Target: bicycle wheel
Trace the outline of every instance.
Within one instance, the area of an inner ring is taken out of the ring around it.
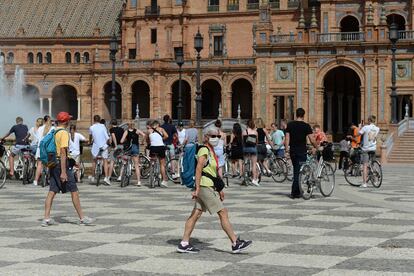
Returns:
[[[156,179],[154,166],[156,165],[153,163],[152,163],[150,169],[150,175],[149,184],[150,188],[155,188],[155,185]]]
[[[261,182],[262,174],[263,169],[262,168],[259,162],[256,163],[256,167],[258,179],[259,184]],[[253,180],[253,176],[252,174],[251,180]]]
[[[382,172],[382,168],[381,164],[377,161],[373,161],[369,167],[370,173],[369,178],[370,176],[370,181],[375,188],[379,188],[382,184],[383,175]]]
[[[33,157],[30,161],[29,179],[29,183],[33,183],[35,177],[36,167],[36,162],[34,158]]]
[[[292,163],[290,159],[288,159],[285,161],[286,171],[286,178],[288,181],[292,181],[293,179],[293,167]]]
[[[276,159],[269,159],[269,168],[271,172],[273,180],[278,183],[280,183],[286,180],[287,176],[286,170],[287,170],[286,166],[283,160],[279,158],[274,158]]]
[[[225,163],[222,169],[223,169],[223,178],[224,178],[226,183],[226,187],[229,187],[229,185],[230,169],[231,165],[228,159],[226,157],[225,162]]]
[[[102,165],[99,161],[96,165],[95,173],[96,181],[96,186],[99,186],[100,182],[100,180],[102,173]]]
[[[80,164],[79,168],[80,170],[80,179],[83,179],[85,174],[85,166],[83,161],[81,161]]]
[[[299,185],[302,193],[302,197],[306,200],[310,199],[312,195],[313,191],[312,176],[312,169],[309,165],[305,164],[301,167],[299,175]]]
[[[333,193],[335,186],[335,173],[330,163],[324,163],[324,165],[322,169],[321,174],[319,181],[319,189],[321,193],[324,197],[328,197]]]
[[[125,187],[129,185],[130,180],[131,172],[130,164],[127,163],[123,171],[121,178],[121,187]]]
[[[142,179],[146,179],[150,176],[151,168],[151,164],[149,158],[143,155],[140,155],[139,157],[140,171],[141,177]]]
[[[249,161],[245,161],[243,165],[243,179],[244,185],[250,185],[251,181],[251,174],[252,174],[250,170],[250,163]]]
[[[350,185],[358,187],[361,186],[361,185],[363,181],[363,165],[358,163],[359,164],[354,164],[348,167],[348,169],[344,171],[344,175],[345,179]]]
[[[7,175],[7,170],[5,165],[0,159],[0,189],[4,186],[6,181]]]
[[[25,185],[29,183],[28,181],[29,169],[30,164],[29,160],[26,159],[23,164],[22,173],[22,181],[23,185]]]
[[[169,180],[175,183],[180,183],[180,179],[178,176],[177,178],[173,178],[174,170],[174,165],[180,164],[179,163],[179,159],[177,158],[171,158],[166,164],[166,173]]]

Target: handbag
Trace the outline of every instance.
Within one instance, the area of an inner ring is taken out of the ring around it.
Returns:
[[[248,146],[252,147],[256,145],[256,138],[252,137],[248,135],[248,131],[246,130],[247,137],[246,138],[246,146]]]
[[[207,177],[212,180],[214,185],[214,189],[218,192],[221,192],[225,186],[225,184],[224,182],[219,176],[215,177],[208,173],[203,171],[201,175]]]

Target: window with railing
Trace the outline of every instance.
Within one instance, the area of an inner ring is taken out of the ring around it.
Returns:
[[[248,0],[247,3],[247,9],[250,10],[255,10],[259,9],[259,0]]]
[[[38,52],[40,53],[37,53],[37,62],[38,64],[42,64],[43,62],[43,57],[42,53]]]
[[[65,60],[67,64],[70,64],[72,61],[72,57],[70,52],[66,52],[65,56]]]
[[[217,12],[219,11],[220,1],[218,0],[208,0],[208,12]]]
[[[49,52],[47,52],[45,58],[47,64],[51,64],[52,62],[52,54]]]
[[[214,56],[219,57],[223,56],[223,36],[214,36]]]
[[[81,56],[79,52],[76,52],[74,56],[74,59],[75,63],[80,64],[81,60]]]
[[[230,11],[238,11],[239,9],[239,0],[228,0],[227,10]]]
[[[84,52],[83,57],[84,63],[89,63],[90,60],[90,56],[88,52]]]
[[[300,4],[300,0],[288,0],[288,8],[298,8]]]
[[[30,52],[29,54],[28,52],[27,61],[29,64],[33,64],[34,62],[34,54]]]
[[[280,0],[269,0],[269,4],[272,10],[273,9],[279,9],[280,7]]]
[[[160,6],[158,4],[157,0],[151,0],[151,5],[145,7],[145,15],[148,16],[156,16],[160,15]]]

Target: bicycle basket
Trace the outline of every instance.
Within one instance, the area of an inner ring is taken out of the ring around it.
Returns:
[[[3,157],[3,156],[5,152],[5,147],[2,145],[0,145],[0,158]]]
[[[332,143],[328,143],[330,144],[325,145],[322,152],[323,159],[326,161],[332,161],[334,158],[333,146]]]

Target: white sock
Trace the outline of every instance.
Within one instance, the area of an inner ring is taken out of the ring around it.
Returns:
[[[189,242],[187,241],[181,241],[180,245],[181,243],[181,247],[182,245],[184,247],[189,245]]]

